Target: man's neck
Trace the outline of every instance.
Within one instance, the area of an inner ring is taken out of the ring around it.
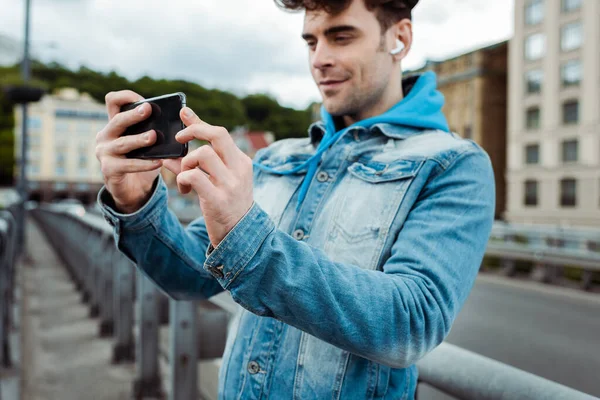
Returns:
[[[376,116],[380,115],[384,113],[404,98],[401,81],[399,87],[399,90],[395,91],[388,90],[387,96],[381,99],[378,103],[367,109],[362,110],[358,113],[353,115],[346,115],[342,116],[343,128],[351,125],[359,121]]]

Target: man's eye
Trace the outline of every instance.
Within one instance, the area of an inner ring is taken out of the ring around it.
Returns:
[[[349,42],[351,38],[348,36],[336,36],[334,40],[335,40],[336,43],[344,43]]]
[[[316,46],[316,42],[312,41],[308,41],[306,42],[307,48],[308,46],[311,50],[312,49]]]

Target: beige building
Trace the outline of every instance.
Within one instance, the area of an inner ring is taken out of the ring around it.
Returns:
[[[104,127],[108,119],[104,104],[96,101],[85,93],[81,94],[75,89],[65,88],[52,95],[45,95],[39,102],[30,104],[28,119],[28,151],[27,176],[29,183],[30,199],[48,201],[69,197],[77,198],[86,203],[94,202],[96,194],[103,182],[99,163],[95,156],[95,134]],[[15,119],[16,157],[20,156],[21,116],[20,107],[15,107]]]
[[[600,226],[600,0],[515,0],[515,34],[510,44],[509,59],[509,115],[507,173],[508,190],[506,219],[516,222]]]
[[[428,61],[424,67],[416,71],[407,72],[406,76],[432,69],[438,77],[438,87],[445,97],[445,104],[443,110],[451,130],[466,138],[471,139],[482,146],[490,156],[494,170],[496,187],[496,218],[501,218],[505,210],[505,182],[504,178],[506,163],[507,58],[507,42],[502,42],[441,61]]]

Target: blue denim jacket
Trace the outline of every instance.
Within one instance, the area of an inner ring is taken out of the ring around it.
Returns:
[[[369,128],[353,127],[324,153],[301,207],[296,211],[297,190],[305,174],[277,175],[254,168],[254,205],[215,249],[211,248],[202,217],[184,228],[167,206],[167,189],[160,178],[148,203],[135,214],[123,215],[112,210],[110,195],[102,188],[98,198],[113,226],[117,247],[163,290],[176,299],[207,298],[226,289],[242,308],[230,331],[220,373],[219,396],[224,399],[413,399],[418,375],[414,363],[443,341],[472,288],[487,244],[493,220],[495,201],[494,177],[488,155],[474,142],[438,130],[420,130],[382,123]],[[254,161],[278,171],[289,170],[310,158],[325,130],[321,123],[312,125],[309,138],[281,140],[258,152]]]

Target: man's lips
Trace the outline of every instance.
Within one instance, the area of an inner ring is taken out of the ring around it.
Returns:
[[[338,80],[334,80],[328,79],[330,80],[326,80],[320,81],[319,85],[325,88],[329,88],[337,86],[346,81],[347,79]]]

